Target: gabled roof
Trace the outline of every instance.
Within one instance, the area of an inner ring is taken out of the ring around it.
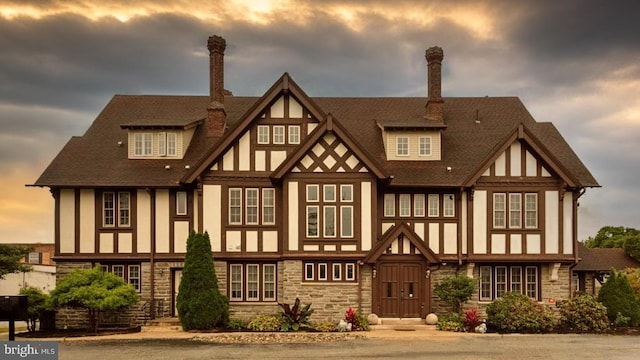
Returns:
[[[371,159],[369,155],[362,149],[357,141],[343,128],[339,122],[334,120],[333,116],[329,114],[304,141],[293,154],[292,154],[272,173],[271,178],[275,180],[279,180],[295,166],[302,158],[326,132],[332,132],[350,148],[360,160],[364,162],[368,169],[379,179],[385,179],[389,177],[375,160]]]
[[[339,129],[354,146],[377,172],[377,176],[388,176],[391,180],[389,186],[423,186],[449,188],[458,188],[469,185],[483,164],[487,164],[510,139],[521,135],[543,159],[553,165],[570,187],[597,187],[598,183],[551,123],[536,123],[517,97],[444,98],[444,118],[447,128],[442,133],[442,161],[387,161],[380,124],[387,129],[392,129],[391,121],[399,121],[401,127],[418,126],[424,119],[426,98],[334,97],[310,98],[286,73],[261,97],[225,96],[228,129],[223,138],[207,137],[203,119],[207,117],[208,96],[138,96],[116,95],[99,115],[83,136],[72,138],[33,185],[39,186],[62,187],[100,187],[171,187],[192,182],[215,161],[268,105],[283,93],[289,93],[317,119],[323,120],[329,112],[333,115],[333,129]],[[150,126],[183,127],[196,125],[194,135],[183,159],[127,159],[127,127]]]
[[[436,254],[428,248],[425,242],[404,222],[400,222],[389,229],[383,235],[381,239],[369,252],[362,262],[365,263],[375,263],[381,255],[383,255],[392,243],[393,241],[397,240],[400,235],[409,240],[409,241],[429,263],[439,263],[440,260]]]
[[[578,254],[580,261],[573,267],[573,271],[608,271],[612,268],[618,270],[622,270],[628,268],[636,268],[640,267],[640,263],[626,254],[622,248],[588,248],[578,241]]]
[[[201,174],[209,168],[215,160],[227,150],[233,143],[246,129],[252,121],[263,113],[268,106],[282,94],[291,94],[299,101],[302,106],[307,108],[311,115],[318,119],[322,119],[326,116],[323,110],[315,104],[293,80],[288,73],[284,73],[271,87],[264,95],[254,102],[253,106],[245,112],[237,123],[226,132],[222,140],[214,147],[209,150],[192,169],[184,177],[182,181],[186,183],[191,183]]]
[[[472,186],[490,165],[516,140],[521,140],[531,148],[539,158],[541,158],[569,187],[577,187],[577,182],[575,179],[556,158],[532,132],[528,127],[521,123],[506,138],[501,144],[497,143],[497,149],[477,167],[477,171],[463,184],[467,187]]]

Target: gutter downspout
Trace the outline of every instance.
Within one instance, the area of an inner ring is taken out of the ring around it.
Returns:
[[[156,315],[155,292],[155,261],[156,243],[155,238],[156,222],[156,218],[155,214],[156,210],[155,193],[156,193],[155,189],[148,189],[151,204],[150,208],[151,216],[150,228],[151,242],[151,248],[149,261],[151,270],[150,271],[150,298],[151,302],[150,306],[151,316],[154,320]]]

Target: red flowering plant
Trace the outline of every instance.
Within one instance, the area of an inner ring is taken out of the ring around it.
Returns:
[[[354,311],[352,307],[349,307],[345,314],[344,322],[350,323],[352,327],[352,331],[364,331],[368,330],[368,324],[367,319],[360,315],[355,311]]]
[[[464,324],[468,332],[474,332],[476,327],[483,323],[482,322],[479,317],[477,313],[477,309],[476,308],[472,308],[469,310],[467,310],[463,313],[465,313]]]

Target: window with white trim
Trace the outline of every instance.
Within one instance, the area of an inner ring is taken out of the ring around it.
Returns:
[[[500,265],[496,266],[479,266],[479,301],[491,301],[502,296],[507,291],[515,292],[523,294],[535,300],[539,300],[539,274],[540,268],[537,266],[514,266]]]
[[[187,192],[183,191],[179,191],[177,192],[176,193],[176,214],[179,215],[187,215]]]
[[[270,188],[262,189],[263,200],[262,203],[263,214],[263,218],[262,222],[266,225],[271,225],[275,224],[275,189]]]
[[[300,142],[300,126],[298,125],[289,125],[288,128],[288,140],[289,144],[299,144]]]
[[[425,195],[423,194],[414,194],[414,216],[417,217],[424,217],[425,215]]]
[[[229,279],[228,286],[230,297],[230,301],[236,302],[247,301],[245,302],[276,301],[277,283],[276,279],[277,269],[275,264],[265,263],[259,263],[241,264],[233,263],[229,265]]]
[[[353,184],[306,184],[306,236],[312,238],[318,237],[333,238],[341,237],[346,238],[352,238],[354,234]],[[319,193],[322,188],[322,194]]]
[[[399,156],[408,156],[409,154],[409,138],[407,137],[397,137],[396,140],[396,155]]]
[[[166,135],[167,138],[166,143],[166,152],[167,156],[176,156],[177,154],[177,133],[173,132],[168,132]]]
[[[384,194],[384,216],[387,217],[394,217],[395,215],[395,194]]]
[[[430,156],[431,154],[431,137],[419,137],[419,156]]]
[[[242,224],[242,189],[238,188],[229,188],[229,224]]]
[[[131,222],[130,216],[131,214],[130,207],[131,205],[130,192],[102,192],[102,202],[103,226],[108,227],[129,227]],[[117,225],[116,222],[116,213],[117,215]]]
[[[411,215],[411,195],[409,194],[400,194],[399,197],[399,216],[402,217],[410,217]]]
[[[323,261],[321,262],[305,262],[303,270],[304,270],[303,279],[306,282],[312,282],[316,281],[320,282],[352,282],[356,281],[356,270],[355,263],[349,262],[327,262]]]
[[[111,273],[121,278],[128,284],[132,285],[136,291],[141,292],[141,266],[138,264],[100,264],[101,270],[106,273]]]
[[[429,194],[428,197],[428,216],[431,217],[439,217],[439,195],[437,194]]]
[[[538,227],[538,193],[525,193],[514,192],[510,193],[493,193],[493,227],[502,229],[506,228],[515,229],[519,229],[523,227],[530,229]]]
[[[270,135],[270,131],[269,126],[263,125],[259,125],[257,128],[257,143],[260,144],[269,144]]]
[[[158,156],[166,156],[167,154],[166,140],[167,140],[166,134],[165,132],[161,132],[159,133],[158,134]]]
[[[153,142],[152,133],[134,133],[134,156],[152,156],[153,152]]]
[[[455,215],[455,195],[453,194],[444,194],[443,209],[443,216],[446,217],[454,217]]]
[[[284,144],[285,142],[285,127],[280,125],[276,126],[273,126],[273,143],[276,144]]]
[[[258,195],[259,189],[255,188],[249,188],[245,190],[246,192],[245,202],[246,220],[246,224],[253,225],[259,224],[258,215]]]

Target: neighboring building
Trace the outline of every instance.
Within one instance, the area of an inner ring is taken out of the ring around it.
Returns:
[[[5,275],[4,279],[0,280],[0,295],[15,295],[19,294],[20,289],[27,287],[36,287],[47,293],[54,289],[56,285],[56,265],[52,258],[54,251],[54,244],[7,244],[13,246],[30,247],[33,249],[23,261],[31,265],[33,270],[26,272],[14,273]]]
[[[587,248],[580,242],[578,242],[577,250],[578,248],[579,263],[572,267],[572,271],[573,281],[572,288],[574,292],[585,292],[594,295],[598,295],[599,290],[608,277],[612,268],[617,271],[621,271],[628,268],[636,268],[640,267],[640,262],[627,255],[622,248]]]
[[[309,97],[286,72],[260,97],[234,96],[223,88],[225,39],[210,37],[210,96],[114,96],[83,136],[71,138],[34,185],[51,188],[55,201],[55,237],[58,277],[74,269],[99,263],[108,271],[116,272],[140,291],[142,308],[155,308],[152,316],[173,316],[189,230],[208,231],[221,290],[230,298],[232,316],[245,317],[278,311],[277,302],[291,303],[298,297],[315,308],[314,319],[339,319],[349,306],[384,317],[420,317],[443,309],[431,289],[442,277],[460,272],[478,279],[479,291],[470,304],[483,306],[507,291],[519,291],[543,303],[570,297],[570,267],[577,262],[577,201],[587,188],[600,186],[551,123],[537,123],[517,97],[441,97],[441,48],[427,49],[428,97],[398,98]]]

